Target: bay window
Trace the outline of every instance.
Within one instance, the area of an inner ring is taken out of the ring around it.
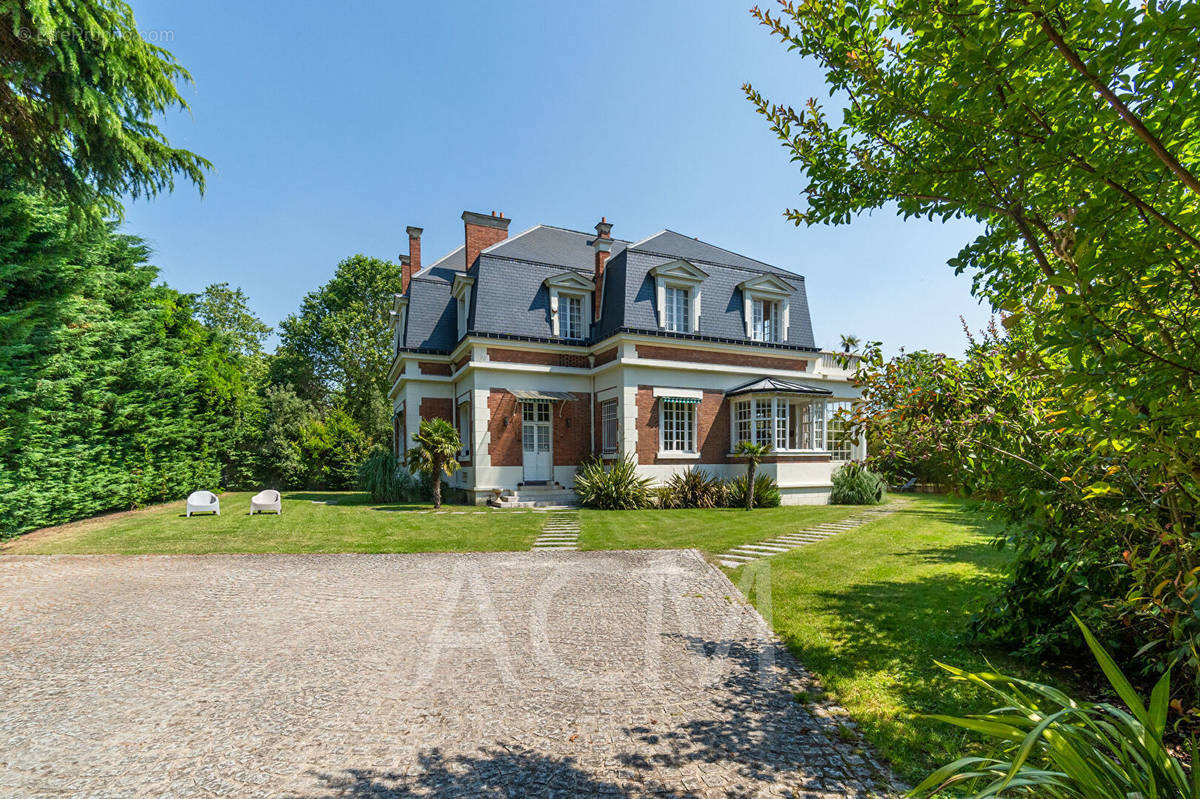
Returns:
[[[825,400],[801,399],[786,397],[757,397],[734,401],[732,406],[733,424],[733,447],[743,441],[769,446],[775,451],[809,451],[826,449],[826,404]]]

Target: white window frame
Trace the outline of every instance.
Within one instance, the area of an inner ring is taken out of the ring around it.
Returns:
[[[761,394],[734,398],[731,405],[730,446],[731,453],[742,440],[769,444],[773,453],[826,453],[826,402],[823,398],[808,399],[786,394]],[[794,416],[804,413],[806,417],[802,423],[794,423]]]
[[[853,401],[833,399],[827,402],[827,413],[825,419],[825,447],[834,461],[848,461],[854,459],[856,447],[847,434],[842,420],[834,418],[838,411],[852,409]]]
[[[751,298],[752,316],[752,337],[754,341],[772,342],[777,343],[784,340],[781,336],[781,327],[782,303],[778,300],[755,296]]]
[[[548,289],[551,326],[553,337],[571,340],[586,340],[590,332],[592,321],[592,299],[595,287],[593,282],[574,272],[567,272],[547,278],[545,282]],[[564,325],[561,320],[564,315],[561,310],[562,301],[564,297],[577,298],[580,303],[580,315],[581,327],[579,337],[567,337]]]
[[[690,287],[667,283],[664,288],[664,329],[670,332],[692,333],[691,314],[692,292]]]
[[[698,443],[698,411],[699,403],[689,398],[662,396],[658,398],[659,408],[659,456],[666,458],[699,458]],[[667,436],[668,414],[672,415],[671,427],[675,430],[682,425],[687,447],[681,449],[667,448],[668,444],[675,445],[681,437],[677,435]],[[675,414],[684,414],[683,418],[676,418]]]
[[[572,294],[560,294],[559,303],[562,314],[560,318],[560,324],[566,328],[562,330],[562,337],[574,340],[581,340],[586,338],[583,325],[585,300],[582,295]],[[578,314],[574,316],[571,312],[572,304],[578,304]],[[572,319],[579,328],[572,330]]]
[[[790,329],[790,299],[795,289],[780,277],[767,274],[741,282],[737,287],[742,291],[745,334],[748,339],[755,341],[783,343],[789,341]],[[775,338],[769,339],[761,336],[755,325],[756,307],[757,302],[775,303],[778,312]]]
[[[614,398],[600,402],[601,432],[601,454],[615,454],[619,451],[620,439],[620,432],[618,400]],[[610,443],[608,434],[611,421],[612,437]]]
[[[470,444],[471,436],[471,426],[472,422],[471,413],[471,403],[468,401],[457,404],[456,424],[460,438],[461,446],[458,455],[458,459],[465,459],[470,457],[471,453],[471,448]]]
[[[686,330],[670,331],[688,334],[699,333],[701,329],[702,306],[702,284],[709,274],[683,259],[656,266],[649,271],[655,283],[655,300],[657,323],[659,328],[665,331],[669,330],[667,323],[667,289],[687,289],[687,305],[685,312]]]

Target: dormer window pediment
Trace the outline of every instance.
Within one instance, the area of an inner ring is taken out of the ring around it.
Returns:
[[[786,342],[789,336],[790,318],[790,298],[794,290],[791,285],[777,275],[763,274],[742,282],[737,287],[742,291],[744,320],[746,336],[754,341],[773,342]]]
[[[702,300],[701,286],[709,274],[688,261],[680,259],[653,267],[649,272],[655,281],[657,318],[659,328],[673,332],[695,333],[700,331]]]
[[[589,300],[589,295],[596,289],[593,281],[576,272],[564,272],[549,277],[544,281],[549,293],[550,318],[553,336],[576,340],[585,339],[590,329],[592,304]]]

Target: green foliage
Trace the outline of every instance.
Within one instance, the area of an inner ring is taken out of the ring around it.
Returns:
[[[882,477],[868,469],[865,465],[854,462],[848,462],[836,470],[832,476],[831,504],[846,505],[875,505],[882,502],[886,491],[886,484]]]
[[[394,358],[390,317],[394,294],[401,291],[401,272],[397,264],[356,254],[339,263],[332,279],[317,290],[306,295],[298,312],[284,319],[280,326],[281,345],[278,354],[282,362],[274,368],[287,375],[287,381],[300,389],[301,396],[318,403],[336,394],[348,413],[357,421],[369,439],[378,442],[387,441],[390,435],[391,410],[387,403],[388,370]]]
[[[994,335],[963,361],[930,355],[926,374],[898,363],[896,386],[881,385],[873,417],[897,424],[882,434],[910,462],[924,450],[964,489],[991,499],[1011,525],[1007,540],[1018,552],[1008,587],[978,628],[1043,657],[1075,649],[1068,611],[1076,611],[1138,679],[1149,683],[1176,661],[1186,676],[1175,688],[1190,714],[1200,696],[1200,556],[1196,523],[1200,505],[1200,228],[1200,93],[1194,92],[1200,5],[1185,2],[993,4],[959,0],[934,6],[918,0],[869,0],[858,3],[788,3],[776,14],[755,9],[754,15],[791,50],[817,61],[835,98],[852,98],[833,116],[814,101],[801,109],[769,102],[748,85],[746,94],[805,171],[807,207],[789,213],[796,223],[847,223],[858,213],[894,204],[905,217],[972,218],[983,230],[950,263],[973,276],[975,295],[1004,312],[1008,339]],[[887,371],[875,352],[873,369]]]
[[[759,474],[753,479],[752,507],[764,508],[777,507],[781,504],[781,494],[774,478],[767,474]],[[729,481],[726,488],[729,505],[732,507],[737,505],[746,506],[746,497],[750,483],[749,475],[740,475]]]
[[[249,307],[249,299],[241,288],[231,288],[228,283],[210,284],[199,297],[197,305],[197,316],[203,324],[215,333],[229,338],[232,349],[247,358],[259,357],[263,355],[262,345],[273,330],[257,317]]]
[[[1197,799],[1200,795],[1200,778],[1193,778],[1164,742],[1170,696],[1169,675],[1165,674],[1154,687],[1147,707],[1114,661],[1085,626],[1079,624],[1089,648],[1122,704],[1078,702],[1051,686],[991,673],[971,673],[939,663],[959,681],[974,683],[999,698],[1002,706],[988,714],[959,717],[939,715],[932,717],[996,741],[995,751],[991,755],[963,757],[937,770],[913,790],[913,795],[932,796],[949,787],[965,784],[976,798],[1000,796],[1052,796],[1067,799],[1110,799],[1114,797],[1155,797],[1159,799]],[[1193,748],[1190,761],[1195,764],[1197,751]]]
[[[0,187],[0,327],[0,536],[103,512],[173,498],[200,487],[215,488],[220,484],[223,461],[235,433],[235,420],[247,387],[236,357],[224,341],[194,319],[194,298],[154,284],[158,271],[145,262],[149,251],[141,240],[116,234],[112,225],[71,225],[65,207],[7,182]]]
[[[434,508],[440,508],[442,503],[441,475],[451,475],[460,467],[456,455],[463,447],[458,433],[451,423],[439,417],[422,420],[417,433],[413,436],[416,446],[407,451],[406,458],[408,466],[412,471],[429,475],[432,485]]]
[[[757,482],[755,476],[756,471],[761,459],[769,453],[772,448],[767,444],[758,444],[747,441],[740,441],[736,446],[733,453],[735,457],[746,458],[748,467],[747,478],[741,485],[743,493],[745,509],[751,510],[754,506],[756,500]],[[754,490],[750,490],[753,485]]]
[[[0,78],[0,162],[10,167],[10,177],[30,186],[39,186],[68,202],[72,212],[88,212],[96,219],[122,211],[117,196],[150,196],[172,188],[177,174],[203,188],[208,161],[191,152],[173,147],[152,120],[161,115],[188,107],[177,88],[191,78],[166,50],[145,41],[139,33],[131,8],[119,0],[73,0],[51,3],[28,0],[1,0],[0,5],[0,49],[3,74]]]
[[[697,468],[691,468],[683,472],[674,474],[663,487],[665,491],[655,491],[659,507],[668,508],[704,508],[723,507],[727,504],[725,484],[718,478],[714,477],[704,470]]]
[[[576,473],[574,487],[580,503],[585,507],[608,510],[633,510],[649,507],[651,500],[650,478],[638,476],[636,460],[630,458],[616,460],[608,469],[599,461],[592,461],[579,468]]]
[[[300,430],[299,445],[300,457],[303,468],[305,487],[310,489],[351,490],[358,486],[358,470],[370,449],[370,443],[356,421],[340,407],[333,407],[321,418],[310,419]]]
[[[361,465],[359,471],[360,487],[369,493],[374,501],[388,503],[413,503],[427,501],[431,495],[430,481],[407,472],[401,460],[395,456],[391,449],[383,446],[376,446]]]

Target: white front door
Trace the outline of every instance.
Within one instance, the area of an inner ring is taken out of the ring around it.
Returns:
[[[552,467],[551,440],[551,404],[544,402],[527,402],[523,404],[522,418],[523,422],[522,429],[524,483],[550,482]]]

